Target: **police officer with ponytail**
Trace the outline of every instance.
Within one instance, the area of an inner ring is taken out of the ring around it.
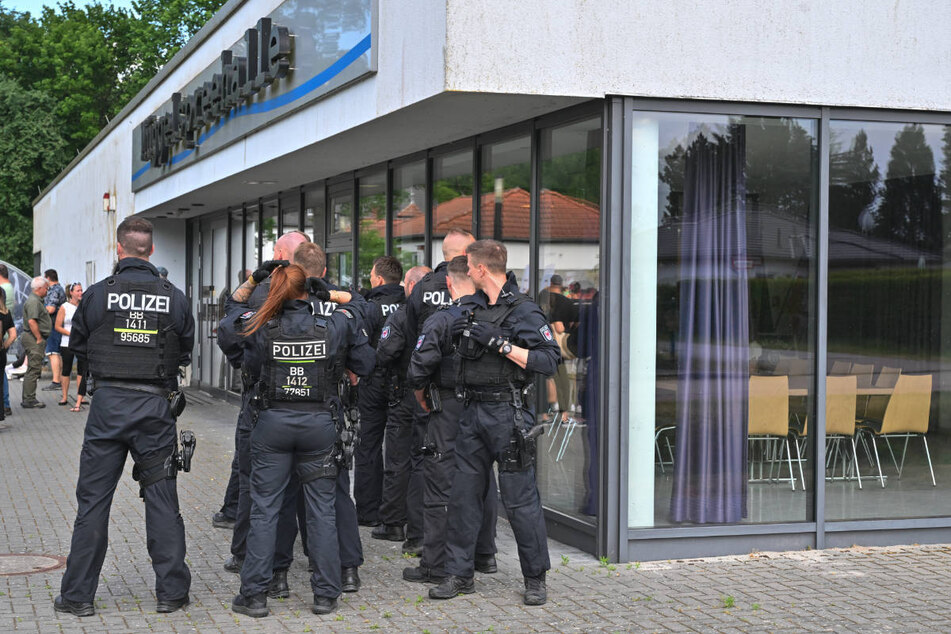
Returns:
[[[70,347],[86,357],[95,395],[86,423],[76,492],[78,508],[66,570],[61,583],[61,594],[54,600],[54,610],[87,617],[95,614],[94,599],[107,547],[109,511],[114,492],[130,451],[145,507],[147,545],[156,579],[157,613],[173,612],[189,605],[190,573],[185,561],[185,536],[176,487],[176,473],[182,461],[178,446],[172,400],[178,392],[178,366],[189,365],[194,335],[194,320],[183,293],[161,277],[148,259],[153,251],[151,222],[141,218],[127,218],[116,229],[118,264],[113,275],[87,288],[72,320]]]
[[[312,567],[313,613],[326,614],[334,610],[341,591],[341,567],[336,525],[335,492],[338,469],[338,446],[339,402],[335,398],[337,385],[347,371],[364,377],[374,369],[375,357],[361,330],[360,320],[346,308],[338,308],[328,317],[316,314],[310,296],[338,303],[348,303],[351,294],[341,291],[328,292],[322,281],[308,277],[302,268],[292,265],[273,270],[267,299],[258,311],[244,316],[245,363],[257,363],[261,369],[260,379],[254,387],[255,424],[251,436],[251,523],[246,557],[241,572],[241,588],[231,607],[235,612],[258,618],[268,615],[267,594],[271,579],[278,516],[292,472],[296,472],[304,494],[310,559]]]
[[[545,522],[535,477],[534,436],[542,429],[535,426],[531,389],[536,374],[552,376],[562,358],[550,326],[538,305],[520,293],[513,276],[506,276],[507,251],[504,245],[494,240],[480,240],[467,246],[469,276],[478,292],[470,296],[471,314],[457,318],[453,330],[459,333],[457,393],[465,404],[455,445],[456,467],[448,509],[448,543],[445,581],[428,593],[432,599],[445,599],[474,592],[473,575],[477,537],[483,518],[484,495],[494,463],[498,463],[498,485],[517,544],[525,587],[524,604],[541,605],[547,601],[546,572],[550,568]]]

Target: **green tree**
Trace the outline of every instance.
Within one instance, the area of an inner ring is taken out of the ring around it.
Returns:
[[[59,125],[55,112],[55,100],[41,91],[25,89],[8,77],[0,74],[0,155],[3,159],[0,163],[0,223],[4,227],[0,234],[0,257],[27,271],[32,270],[32,199],[38,191],[54,178],[69,157],[68,144],[59,131]]]
[[[833,139],[830,164],[830,178],[831,182],[829,207],[830,221],[832,227],[854,231],[867,229],[873,221],[874,204],[880,195],[881,187],[881,174],[865,131],[861,129],[852,140],[848,150],[842,150],[840,141]]]

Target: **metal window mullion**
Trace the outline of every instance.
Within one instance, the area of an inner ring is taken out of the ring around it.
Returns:
[[[261,264],[263,255],[264,207],[262,198],[258,198],[257,202],[258,208],[258,228],[257,233],[258,237],[257,242],[257,265]]]
[[[434,160],[430,155],[426,160],[426,176],[424,224],[424,265],[432,267],[432,245],[433,211],[434,165]]]
[[[305,227],[305,187],[301,185],[298,189],[298,230],[302,233],[306,234]]]
[[[384,246],[386,255],[393,256],[393,230],[392,226],[394,214],[393,204],[394,196],[393,188],[394,182],[394,170],[392,166],[387,166],[385,174],[385,235]]]
[[[241,268],[243,274],[247,269],[246,255],[247,251],[247,208],[246,204],[242,204],[241,211],[242,209],[241,249]]]
[[[474,236],[481,237],[481,202],[482,198],[481,183],[482,159],[482,146],[477,137],[474,141],[473,160],[473,202],[471,230]]]
[[[826,374],[828,351],[828,266],[829,244],[829,200],[831,140],[830,135],[830,109],[824,106],[821,113],[819,137],[819,210],[817,246],[817,335],[816,366],[815,435],[815,461],[814,465],[815,497],[816,548],[825,548],[825,436]]]
[[[540,231],[540,188],[541,180],[540,139],[541,129],[533,122],[530,140],[530,170],[531,178],[530,214],[529,257],[529,281],[528,295],[534,299],[538,286],[538,279]]]

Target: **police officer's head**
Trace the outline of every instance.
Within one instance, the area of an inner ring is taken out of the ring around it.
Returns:
[[[399,283],[403,276],[403,269],[401,264],[398,259],[392,256],[381,256],[374,259],[370,274],[370,282],[372,289],[385,284]]]
[[[309,295],[306,282],[308,275],[300,266],[293,264],[286,267],[278,267],[271,273],[269,290],[267,298],[262,306],[250,321],[244,334],[249,335],[257,330],[273,318],[281,313],[284,302],[296,299],[306,299]]]
[[[447,276],[447,286],[451,296],[454,300],[464,296],[473,294],[476,290],[468,274],[468,258],[464,255],[455,257],[448,263]]]
[[[299,266],[306,272],[308,276],[322,278],[326,275],[326,255],[322,247],[315,243],[309,241],[299,244],[293,252],[291,262]]]
[[[275,244],[272,259],[277,260],[288,260],[295,264],[294,255],[296,250],[301,244],[310,242],[310,239],[304,232],[294,230],[287,233],[280,237]]]
[[[116,230],[117,248],[118,259],[133,257],[148,260],[154,250],[153,241],[153,224],[144,218],[130,217],[122,221]]]
[[[413,289],[417,283],[425,277],[428,273],[433,272],[431,268],[424,266],[416,266],[411,268],[407,271],[403,280],[404,291],[407,296],[411,294]]]
[[[453,228],[448,231],[443,239],[442,249],[444,259],[447,263],[456,257],[465,254],[467,246],[475,240],[474,236],[468,231],[458,228]]]
[[[466,254],[468,258],[468,268],[469,276],[477,289],[483,290],[492,285],[501,288],[505,282],[505,274],[507,262],[507,248],[500,242],[488,239],[472,242],[466,249]]]

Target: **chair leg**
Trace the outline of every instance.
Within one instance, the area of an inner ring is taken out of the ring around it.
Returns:
[[[861,475],[859,469],[855,437],[853,436],[851,440],[853,452],[853,456],[856,476],[860,490],[862,489],[862,484]]]
[[[785,440],[786,454],[790,477],[791,488],[794,493],[796,489],[795,484],[795,478],[793,469],[792,465],[791,454],[791,450],[788,436]]]
[[[877,445],[874,434],[871,437],[873,448],[873,452],[875,457],[882,488],[885,488],[885,483],[878,455],[877,449]]]
[[[901,462],[898,468],[898,473],[900,479],[902,472],[907,452],[907,449],[910,437],[910,434],[905,434],[905,441],[903,449]]]
[[[799,468],[800,474],[800,478],[802,485],[802,490],[805,491],[806,489],[803,469],[802,464],[802,460],[801,453],[798,440],[794,438],[794,443],[796,447],[797,451],[797,460]]]
[[[932,462],[930,457],[930,453],[926,437],[923,433],[921,437],[922,438],[924,445],[929,466],[933,486],[936,486],[936,482]]]

